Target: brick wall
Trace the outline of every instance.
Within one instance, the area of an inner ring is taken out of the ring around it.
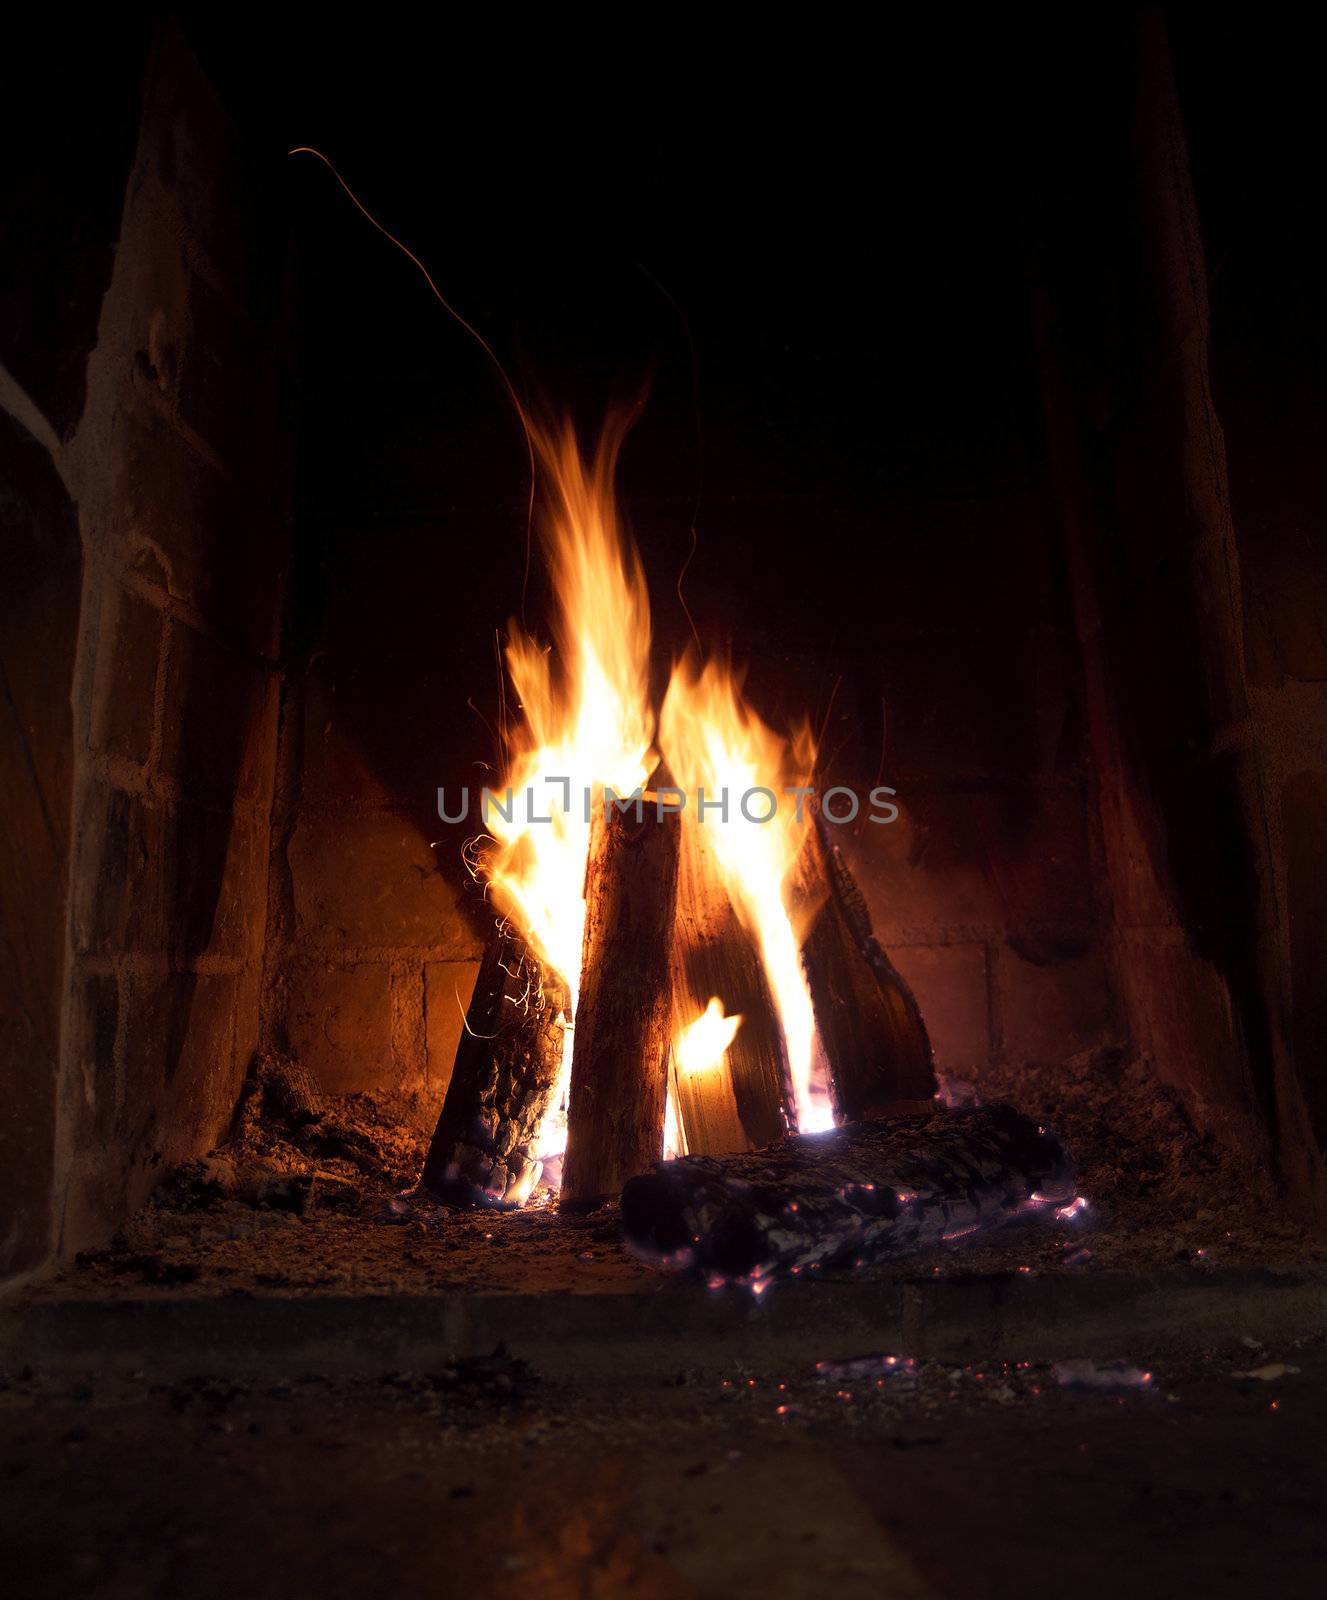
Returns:
[[[1211,271],[1165,22],[1148,12],[1131,43],[1136,94],[1088,112],[1101,140],[1047,255],[1044,315],[1048,425],[1071,553],[1093,760],[1100,791],[1109,957],[1131,1039],[1163,1079],[1178,1087],[1199,1126],[1277,1164],[1294,1203],[1320,1220],[1327,1211],[1327,1098],[1323,1089],[1327,970],[1321,953],[1324,748],[1320,618],[1326,589],[1317,527],[1320,473],[1311,420],[1323,410],[1317,289],[1283,281],[1285,264],[1257,217],[1285,214],[1244,145],[1215,188],[1224,252],[1234,239],[1256,241],[1231,279]],[[1233,138],[1219,94],[1197,118],[1199,140]]]
[[[427,1124],[437,1117],[481,953],[473,915],[475,891],[460,859],[465,832],[439,822],[434,794],[481,749],[486,730],[466,709],[466,672],[451,652],[446,568],[461,527],[364,519],[348,524],[310,522],[302,529],[292,629],[304,639],[287,679],[282,718],[280,777],[274,814],[268,1014],[274,1042],[297,1053],[326,1093],[392,1090]]]
[[[35,789],[48,799],[55,861],[43,890],[57,911],[61,934],[47,974],[51,1030],[41,1123],[28,1129],[45,1162],[30,1182],[11,1265],[17,1269],[103,1239],[172,1161],[212,1145],[225,1129],[258,1034],[277,709],[277,653],[287,550],[276,372],[283,248],[267,199],[271,181],[254,168],[197,62],[177,34],[167,30],[135,58],[105,63],[107,85],[119,94],[104,122],[110,153],[116,125],[138,130],[123,142],[123,164],[101,161],[101,205],[116,221],[93,240],[105,270],[95,282],[85,272],[77,328],[14,340],[20,368],[3,396],[47,458],[76,532],[72,586],[44,622],[53,694],[73,715],[32,711],[27,734],[60,741],[58,759],[36,763]],[[18,663],[36,661],[32,611],[24,634],[7,630]],[[11,932],[37,925],[37,885],[12,912]],[[71,257],[84,250],[95,206],[70,219]],[[58,511],[40,507],[40,527],[28,538],[58,539]],[[31,1086],[44,1079],[31,1055],[14,1065]],[[46,384],[33,352],[44,348],[60,381]],[[43,229],[23,227],[18,244],[37,249]],[[7,518],[6,533],[23,536],[23,518]],[[55,171],[50,193],[67,196]]]
[[[169,33],[155,46],[113,272],[88,373],[88,404],[68,451],[84,535],[84,592],[75,702],[77,762],[62,1142],[71,1153],[61,1227],[65,1245],[94,1236],[151,1186],[164,1164],[213,1143],[223,1132],[257,1040],[277,710],[277,653],[286,559],[274,344],[282,252],[259,200],[265,186],[244,165],[242,146],[191,54]]]
[[[919,1000],[942,1073],[976,1081],[991,1064],[1062,1058],[1116,1039],[1115,998],[1104,958],[1102,904],[1093,871],[1100,852],[1094,788],[1083,738],[1081,673],[1053,510],[1032,485],[1011,484],[969,503],[922,506],[884,525],[878,624],[857,642],[821,740],[829,782],[894,787],[897,821],[843,827],[838,834],[870,905],[877,935]]]
[[[1117,1036],[1093,866],[1099,847],[1095,802],[1082,735],[1081,677],[1053,512],[1030,489],[959,507],[925,509],[878,526],[881,600],[870,629],[837,644],[843,681],[823,733],[827,782],[894,785],[901,816],[892,825],[845,827],[840,834],[871,905],[877,931],[921,1002],[943,1072],[970,1079],[995,1062],[1061,1058]],[[327,1089],[398,1088],[416,1096],[423,1121],[440,1105],[480,953],[461,850],[470,827],[442,825],[433,809],[437,785],[491,782],[492,736],[478,710],[494,702],[494,630],[482,620],[518,602],[520,570],[473,559],[511,533],[492,513],[456,512],[322,520],[305,525],[296,567],[306,575],[294,607],[305,618],[304,667],[287,680],[273,873],[272,1008],[282,1043],[298,1052]],[[747,685],[771,718],[814,712],[827,687],[822,653],[790,641],[807,632],[790,585],[770,613],[771,648],[754,659]],[[706,515],[706,540],[739,550],[755,525],[771,538],[806,521],[805,507],[729,500]],[[990,544],[973,549],[969,529],[980,518],[990,530]],[[446,494],[446,483],[418,477],[419,497]],[[652,531],[648,516],[636,529],[648,553]],[[696,602],[723,610],[721,589]]]

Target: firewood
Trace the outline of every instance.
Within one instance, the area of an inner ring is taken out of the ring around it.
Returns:
[[[639,817],[632,811],[594,816],[586,878],[586,915],[580,995],[576,1015],[561,1204],[585,1207],[616,1196],[627,1178],[649,1171],[662,1152],[672,1015],[670,960],[677,887],[679,828],[676,813],[659,816],[648,801]]]
[[[795,913],[803,918],[802,958],[814,1009],[819,1044],[828,1068],[836,1114],[840,1120],[852,1120],[932,1098],[937,1088],[929,1039],[915,998],[875,937],[866,903],[827,824],[818,815],[810,827],[795,883]]]
[[[719,1153],[754,1148],[739,1116],[729,1064],[725,1063],[700,1073],[687,1074],[674,1059],[670,1072],[669,1085],[674,1101],[681,1151],[689,1153]]]
[[[1006,1104],[959,1110],[934,1108],[928,1112],[852,1122],[824,1133],[788,1136],[764,1150],[723,1156],[690,1156],[658,1163],[653,1174],[630,1180],[621,1201],[625,1237],[637,1251],[655,1260],[689,1268],[709,1283],[740,1281],[759,1289],[773,1276],[836,1264],[862,1264],[915,1251],[1014,1219],[1051,1212],[1074,1196],[1073,1162],[1056,1137]]]
[[[537,955],[518,931],[506,922],[495,922],[476,982],[450,1080],[421,1179],[421,1186],[441,1199],[459,1204],[507,1207],[523,1203],[537,1179],[536,1140],[560,1078],[565,1022],[571,1007],[566,985]]]
[[[717,867],[707,828],[683,814],[673,955],[674,1032],[697,1020],[713,996],[721,999],[726,1015],[743,1019],[722,1064],[697,1074],[675,1073],[676,1101],[688,1152],[703,1154],[754,1148],[770,1143],[787,1131],[788,1067],[782,1032],[755,937],[743,926]]]

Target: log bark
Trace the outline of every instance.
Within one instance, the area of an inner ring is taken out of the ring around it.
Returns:
[[[523,937],[508,924],[495,921],[469,1006],[450,1081],[422,1175],[421,1186],[439,1198],[456,1204],[507,1207],[522,1204],[538,1180],[537,1137],[558,1085],[564,1044],[564,1022],[572,1007],[565,983],[535,954]]]
[[[862,1264],[903,1254],[1038,1212],[1050,1212],[1073,1197],[1074,1165],[1057,1138],[1008,1105],[997,1104],[959,1111],[943,1109],[850,1123],[826,1133],[788,1136],[765,1150],[720,1157],[690,1156],[658,1163],[654,1173],[628,1182],[621,1197],[626,1240],[641,1254],[672,1265],[687,1267],[709,1283],[736,1281],[760,1289],[772,1277],[834,1264]]]
[[[725,1014],[743,1018],[723,1065],[696,1075],[675,1072],[676,1100],[680,1123],[689,1153],[708,1154],[756,1148],[771,1142],[787,1131],[790,1094],[786,1050],[757,941],[741,922],[721,878],[705,826],[683,814],[673,954],[674,1031],[693,1023],[715,995],[722,1001]]]
[[[805,922],[801,957],[814,1008],[819,1046],[828,1068],[836,1113],[841,1120],[853,1120],[933,1098],[937,1088],[929,1039],[916,1000],[874,936],[867,905],[828,826],[818,815],[809,829],[794,893]]]
[[[617,1196],[627,1178],[650,1170],[662,1151],[672,1019],[670,955],[676,900],[679,831],[677,814],[659,816],[648,802],[639,818],[632,812],[595,815],[586,878],[586,914],[581,989],[576,1015],[561,1204],[587,1207]]]

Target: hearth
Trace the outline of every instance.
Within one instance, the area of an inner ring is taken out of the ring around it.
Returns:
[[[1232,1384],[1278,1384],[1310,1361],[1324,1302],[1327,704],[1316,421],[1323,409],[1315,248],[1295,233],[1317,133],[1282,82],[1286,41],[1155,14],[971,24],[971,37],[901,41],[899,81],[811,100],[847,63],[764,75],[749,53],[710,87],[695,40],[664,91],[634,61],[590,85],[503,50],[440,48],[271,37],[259,52],[227,22],[122,23],[40,53],[64,72],[22,134],[0,284],[1,775],[6,793],[0,1375],[97,1372],[288,1388],[299,1371],[471,1411],[510,1400],[495,1438],[549,1385],[599,1383],[659,1409],[769,1382],[771,1429],[871,1400],[910,1451],[951,1379],[961,1397],[998,1363],[1014,1433],[1036,1403],[1185,1408],[1182,1375],[1214,1358]]]
[[[918,1006],[873,933],[868,908],[832,835],[862,809],[859,795],[844,785],[817,795],[814,740],[808,727],[785,739],[764,724],[742,696],[739,676],[717,656],[698,668],[689,656],[673,672],[658,720],[650,702],[650,609],[639,555],[621,530],[613,468],[623,442],[617,425],[587,462],[572,434],[548,438],[520,410],[552,502],[544,515],[556,610],[553,658],[514,624],[506,652],[514,707],[502,787],[481,787],[467,860],[494,911],[491,930],[423,1180],[440,1198],[483,1205],[521,1205],[545,1182],[565,1207],[609,1200],[664,1152],[714,1154],[767,1144],[788,1131],[808,1133],[937,1093],[929,1044]],[[470,818],[470,792],[449,801],[439,788],[439,816],[460,823]],[[868,798],[875,804],[896,792],[881,785]]]

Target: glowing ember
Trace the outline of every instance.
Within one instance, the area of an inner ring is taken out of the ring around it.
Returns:
[[[1061,1388],[1114,1389],[1147,1388],[1152,1384],[1154,1375],[1151,1371],[1138,1368],[1123,1360],[1099,1362],[1088,1359],[1075,1359],[1052,1364],[1052,1374]]]
[[[891,1354],[873,1354],[840,1360],[820,1360],[815,1365],[815,1375],[823,1381],[839,1381],[862,1378],[876,1378],[877,1383],[881,1381],[877,1374],[901,1377],[913,1377],[916,1373],[916,1358]]]

